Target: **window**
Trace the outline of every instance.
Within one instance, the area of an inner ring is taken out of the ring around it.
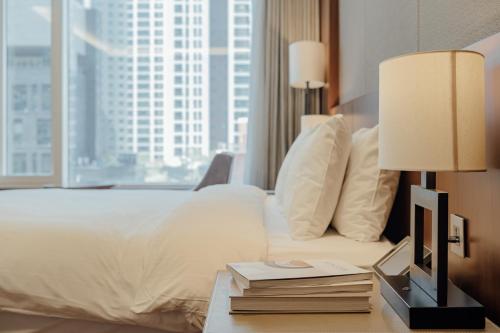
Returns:
[[[240,13],[249,13],[250,11],[250,6],[247,4],[239,4],[235,5],[235,12]]]
[[[236,64],[235,68],[235,72],[240,73],[245,73],[249,72],[250,68],[249,64]]]
[[[235,59],[238,60],[249,60],[250,58],[250,54],[247,52],[239,52],[235,53]]]
[[[234,79],[234,83],[237,84],[242,84],[249,85],[250,81],[250,77],[248,76],[235,76]]]
[[[240,97],[248,96],[249,94],[249,89],[247,88],[236,88],[235,91],[235,96]]]
[[[37,119],[36,134],[37,139],[36,140],[38,145],[42,146],[46,145],[44,146],[50,145],[51,139],[51,123],[50,119]]]
[[[235,108],[248,108],[248,100],[235,100],[234,105]]]
[[[17,112],[27,111],[28,99],[27,86],[23,84],[18,84],[13,86],[13,110]]]
[[[250,46],[250,41],[248,40],[235,40],[234,42],[234,46],[237,48],[249,48]]]
[[[111,0],[93,1],[71,0],[58,1],[44,0],[3,0],[7,18],[1,22],[5,37],[1,40],[6,64],[0,73],[6,91],[3,114],[6,131],[1,132],[0,181],[34,186],[49,184],[77,185],[147,183],[166,177],[167,184],[193,184],[199,181],[216,151],[221,149],[244,154],[245,142],[233,140],[240,132],[245,133],[244,125],[235,127],[236,114],[247,114],[250,65],[250,46],[236,47],[236,40],[249,41],[251,37],[251,0],[228,1],[235,11],[210,12],[212,0],[198,1]],[[222,62],[210,62],[210,38],[224,41],[227,51]],[[51,6],[58,6],[54,12],[67,13],[67,17],[53,18]],[[224,77],[210,77],[209,72],[226,73]],[[213,108],[225,116],[210,117]],[[66,73],[55,81],[50,73]],[[64,32],[52,28],[67,23]],[[222,119],[227,124],[209,124]],[[61,61],[60,56],[65,56],[68,61]],[[61,54],[54,53],[64,47]]]
[[[237,25],[249,25],[250,23],[249,17],[245,16],[236,16],[234,19],[234,23]]]
[[[248,28],[236,28],[234,32],[235,36],[240,37],[246,37],[250,36],[250,29]]]
[[[28,2],[12,0],[4,0],[5,20],[2,21],[4,32],[4,36],[2,48],[5,55],[5,67],[0,70],[2,83],[5,87],[5,99],[0,122],[5,121],[5,131],[0,132],[0,141],[5,149],[0,149],[0,182],[14,186],[56,184],[60,176],[52,167],[52,125],[51,90],[52,80],[51,76],[52,56],[51,26],[47,21],[40,19],[40,15],[51,15],[51,0],[33,0]],[[38,158],[42,153],[45,158],[42,164],[38,163]]]
[[[25,174],[27,171],[27,157],[26,153],[14,153],[13,156],[13,173],[18,175],[21,174]]]

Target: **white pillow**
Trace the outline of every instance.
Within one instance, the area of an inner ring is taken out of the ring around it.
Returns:
[[[378,169],[378,126],[370,129],[361,129],[353,134],[351,152],[340,199],[336,209],[332,225],[336,228],[339,233],[349,238],[359,241],[377,241],[383,232],[393,204],[398,185],[400,172],[382,170]]]
[[[278,203],[282,205],[284,201],[284,193],[286,193],[286,179],[288,178],[289,170],[295,155],[300,146],[302,145],[305,140],[314,130],[317,126],[304,130],[299,134],[288,151],[283,161],[278,174],[275,187],[275,197]]]
[[[326,122],[300,135],[290,150],[279,173],[276,189],[276,197],[288,221],[292,238],[303,240],[321,237],[330,223],[339,197],[351,146],[351,135],[347,125],[342,115],[336,115]]]

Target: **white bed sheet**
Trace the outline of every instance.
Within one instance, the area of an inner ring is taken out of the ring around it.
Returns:
[[[365,267],[370,267],[391,249],[395,246],[384,237],[379,242],[360,242],[350,239],[338,234],[334,229],[329,228],[325,234],[320,238],[309,240],[294,240],[291,238],[286,219],[277,204],[274,196],[269,196],[266,201],[265,218],[266,228],[268,232],[268,260],[286,260],[299,259],[303,260],[312,259],[337,259],[349,262],[355,265]]]
[[[54,292],[54,300],[50,302],[53,307],[59,307],[60,300],[71,299],[77,306],[68,308],[62,305],[61,317],[71,317],[85,307],[91,312],[78,317],[84,322],[106,316],[114,320],[128,315],[127,305],[133,302],[134,286],[141,277],[139,265],[143,240],[180,205],[189,201],[194,193],[190,191],[127,190],[68,190],[52,189],[41,190],[0,191],[1,231],[0,273],[3,278],[1,286],[10,291],[27,290],[44,296],[38,301],[43,301],[50,290]],[[44,316],[47,310],[42,307],[34,310],[30,297],[2,292],[0,296],[2,311]],[[139,318],[143,320],[161,323],[175,331],[185,330],[185,320],[180,313],[165,313],[155,312]],[[47,323],[65,327],[71,320],[55,320],[50,318]],[[43,278],[32,279],[32,272],[46,272]],[[52,272],[45,265],[46,261],[60,268]],[[40,332],[47,332],[43,328],[46,322],[41,323]],[[1,333],[6,324],[3,320],[0,325]],[[82,288],[74,288],[74,280]],[[89,327],[99,326],[90,321]],[[29,258],[41,256],[38,261]],[[23,279],[13,278],[16,273]],[[94,304],[91,308],[85,304]],[[59,234],[59,238],[51,239]]]
[[[104,223],[106,215],[115,215],[119,206],[122,219],[117,232],[128,234],[134,232],[134,219],[148,220],[148,224],[155,225],[175,208],[190,199],[193,193],[188,191],[148,191],[142,190],[120,191],[98,191],[87,190],[74,192],[71,197],[60,195],[57,203],[51,198],[42,196],[40,201],[34,206],[29,207],[30,213],[35,215],[48,209],[47,205],[51,205],[55,210],[59,205],[63,205],[84,215],[90,227],[96,224]],[[388,240],[384,239],[380,242],[362,243],[351,240],[339,235],[333,230],[329,230],[322,238],[306,241],[294,241],[289,235],[287,222],[277,205],[273,195],[266,199],[264,220],[268,234],[268,260],[312,259],[327,259],[332,258],[341,259],[362,266],[370,266],[393,247]],[[93,333],[106,332],[137,332],[157,331],[138,327],[88,322],[84,320],[64,319],[33,316],[21,314],[0,313],[0,333],[9,332],[64,332],[73,331]],[[182,316],[174,313],[162,313],[162,321],[169,322],[169,327],[177,327],[182,326]],[[69,221],[60,215],[60,221],[53,221],[65,224],[69,222],[78,224],[83,221]],[[19,199],[26,199],[28,194],[35,194],[31,192],[18,192]],[[3,200],[1,207],[4,212],[9,210],[9,204]],[[93,207],[87,205],[89,197],[101,199],[96,201],[92,200]],[[30,219],[18,222],[28,224],[32,223]],[[116,192],[120,195],[111,195]],[[15,193],[11,192],[9,196]]]
[[[267,239],[263,221],[266,196],[265,192],[250,186],[224,186],[220,185],[194,192],[127,190],[30,190],[0,191],[0,311],[142,326],[178,332],[197,332],[202,328],[216,271],[224,269],[226,262],[266,260]]]

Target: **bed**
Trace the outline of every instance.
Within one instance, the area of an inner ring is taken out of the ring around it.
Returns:
[[[286,219],[283,215],[277,204],[274,196],[269,196],[266,201],[265,219],[264,219],[268,236],[268,249],[267,256],[268,260],[284,261],[288,260],[299,259],[305,260],[310,259],[337,259],[346,261],[358,266],[369,268],[379,259],[393,248],[393,243],[384,236],[377,242],[359,242],[345,237],[339,234],[333,228],[329,228],[321,238],[314,239],[306,241],[293,240],[290,235],[289,229]]]
[[[295,241],[290,238],[286,221],[272,196],[256,188],[248,186],[213,186],[199,192],[154,190],[16,190],[0,192],[0,242],[2,250],[0,256],[0,332],[161,332],[196,332],[201,329],[216,269],[224,269],[224,262],[250,260],[277,260],[319,258],[340,258],[364,266],[369,266],[388,251],[393,244],[385,238],[379,242],[363,244],[344,238],[331,229],[321,238],[309,241]],[[193,228],[201,231],[191,236]],[[205,257],[198,253],[209,253]]]
[[[216,271],[224,269],[227,262],[266,260],[314,259],[342,259],[359,266],[370,267],[408,233],[409,199],[408,183],[414,180],[403,174],[388,224],[381,239],[375,242],[359,242],[340,235],[330,226],[321,238],[304,241],[292,240],[287,222],[275,196],[253,187],[240,185],[216,185],[197,191],[141,190],[65,190],[57,189],[0,191],[0,311],[0,332],[46,333],[73,332],[89,333],[112,332],[199,332],[202,328]],[[370,97],[369,103],[363,102],[364,111],[359,112],[356,101],[337,108],[349,122],[353,132],[363,127],[371,127],[377,124],[377,100]]]

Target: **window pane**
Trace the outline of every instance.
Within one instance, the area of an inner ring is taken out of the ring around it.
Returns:
[[[248,98],[249,81],[240,79],[250,76],[251,0],[163,1],[157,6],[155,1],[135,0],[97,0],[91,1],[69,0],[70,41],[69,80],[69,166],[70,184],[123,183],[142,183],[195,184],[200,180],[215,153],[222,150],[244,154],[246,144],[246,129],[248,106],[235,101]],[[236,10],[240,19],[235,20]]]
[[[51,147],[52,128],[51,103],[51,36],[50,21],[51,9],[49,0],[31,0],[27,1],[7,0],[5,4],[6,16],[5,28],[6,48],[6,134],[6,176],[47,175],[52,174]]]

